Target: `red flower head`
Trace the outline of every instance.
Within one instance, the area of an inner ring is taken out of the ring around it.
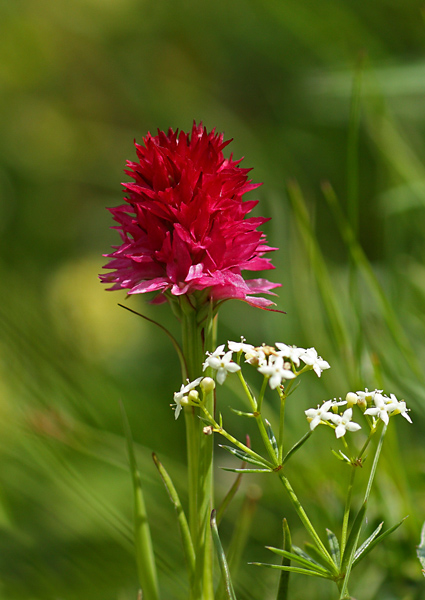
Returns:
[[[238,167],[241,160],[225,159],[222,151],[231,141],[223,141],[223,136],[194,123],[191,134],[170,130],[167,135],[159,130],[157,136],[148,135],[144,138],[144,146],[135,144],[139,162],[127,161],[127,173],[135,182],[122,184],[127,191],[126,204],[110,209],[121,235],[122,243],[113,253],[105,255],[112,259],[105,267],[114,271],[100,276],[103,283],[113,283],[111,290],[128,289],[130,294],[153,292],[162,292],[154,301],[165,300],[169,294],[178,296],[204,290],[214,302],[232,298],[244,300],[255,306],[266,307],[274,303],[269,300],[251,295],[265,293],[280,285],[261,279],[244,280],[240,271],[247,270],[255,271],[274,268],[263,254],[275,249],[265,245],[265,235],[256,228],[268,220],[261,217],[244,218],[259,201],[242,201],[243,194],[258,187],[246,178],[249,170]]]

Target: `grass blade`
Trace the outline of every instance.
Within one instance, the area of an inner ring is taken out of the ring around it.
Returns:
[[[195,569],[195,553],[191,536],[187,520],[180,500],[176,490],[170,477],[154,452],[152,456],[171,501],[176,509],[178,524],[183,545],[183,549],[188,570],[189,580],[191,581],[194,575]]]
[[[222,547],[218,532],[216,521],[216,512],[214,509],[211,514],[211,527],[212,535],[217,554],[222,575],[225,585],[225,589],[228,600],[237,600],[235,595],[226,558],[224,551]]]
[[[139,580],[143,593],[144,600],[159,600],[159,592],[156,568],[151,536],[143,493],[141,485],[140,475],[137,465],[130,426],[123,404],[120,402],[124,432],[126,437],[129,460],[133,484],[134,500],[134,529],[136,558]]]

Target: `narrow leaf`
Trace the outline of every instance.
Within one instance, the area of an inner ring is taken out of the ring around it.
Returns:
[[[273,472],[273,470],[269,468],[265,469],[250,469],[238,468],[220,467],[222,470],[230,472],[239,473],[269,473]]]
[[[178,524],[183,545],[183,549],[188,570],[189,580],[191,581],[195,572],[195,553],[187,520],[180,500],[176,490],[170,477],[154,452],[152,456],[155,464],[158,470],[162,480],[176,511],[177,515]]]
[[[277,458],[278,458],[279,454],[277,441],[272,429],[270,422],[266,419],[265,418],[266,429],[267,435],[275,453],[276,457]]]
[[[214,509],[211,514],[211,521],[210,519],[212,535],[217,554],[220,567],[223,579],[225,583],[225,588],[228,600],[236,600],[236,598],[231,579],[226,558],[221,543],[218,532],[216,521],[216,512]]]
[[[425,577],[425,521],[424,523],[421,532],[421,537],[419,546],[417,548],[417,555],[422,567],[422,572]]]
[[[248,541],[254,517],[261,494],[259,488],[249,487],[245,495],[242,505],[235,518],[234,527],[227,551],[227,557],[228,567],[234,579],[237,575],[242,556]],[[215,600],[224,600],[225,597],[224,582],[222,579],[216,591]]]
[[[308,555],[301,556],[295,553],[277,548],[269,547],[265,547],[269,550],[282,557],[297,563],[303,566],[312,570],[316,570],[322,573],[326,573],[332,575],[329,570],[323,567],[309,557],[307,558]]]
[[[277,565],[265,563],[254,562],[250,562],[251,565],[267,567],[273,569],[291,572],[296,573],[323,578],[330,579],[333,577],[331,576],[317,571],[313,571],[306,569],[301,568],[282,565]]]
[[[341,560],[340,552],[340,548],[338,540],[335,534],[330,530],[326,529],[328,540],[329,547],[331,552],[331,555],[334,561],[336,566],[339,568]]]
[[[136,558],[139,580],[143,592],[144,600],[159,600],[159,593],[157,575],[154,555],[149,525],[143,493],[141,483],[140,475],[137,465],[130,426],[123,404],[120,402],[124,431],[126,439],[131,473],[132,475],[134,498],[134,530]]]
[[[375,530],[361,545],[356,551],[354,557],[354,561],[361,560],[362,555],[363,553],[369,546],[379,533],[382,528],[384,522],[381,522]]]
[[[249,412],[245,412],[229,407],[232,412],[239,416],[250,417],[255,417],[254,413]]]
[[[177,341],[174,337],[164,326],[152,319],[126,306],[122,304],[118,303],[118,306],[136,315],[157,326],[168,336],[175,349],[180,361],[181,368],[182,372],[187,374],[187,367],[183,352],[180,346]]]
[[[335,575],[339,573],[339,565],[336,566],[333,561],[333,559],[330,563],[329,557],[325,555],[314,545],[307,542],[303,544],[306,549],[308,555],[316,562]]]
[[[276,600],[288,600],[289,579],[290,573],[289,571],[281,571],[277,595]],[[283,530],[283,550],[290,553],[292,548],[292,541],[290,532],[288,524],[285,517],[282,524]],[[291,563],[291,559],[288,557],[282,557],[282,566],[289,567]]]
[[[396,530],[404,521],[407,517],[406,515],[402,520],[370,542],[366,548],[362,552],[360,556],[359,552],[360,550],[366,542],[357,550],[355,557],[356,557],[353,563],[353,567],[357,564],[378,544],[385,538]]]
[[[308,439],[312,434],[313,433],[310,429],[298,442],[297,441],[291,449],[287,452],[282,461],[282,465],[284,465],[289,459]]]
[[[246,452],[238,448],[234,448],[229,446],[224,445],[220,445],[220,447],[226,450],[234,455],[238,458],[249,463],[260,466],[268,466],[266,461],[262,459],[262,457],[258,455],[254,457]]]

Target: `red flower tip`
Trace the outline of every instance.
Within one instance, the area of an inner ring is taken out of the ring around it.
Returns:
[[[126,204],[110,209],[122,239],[122,244],[107,256],[112,260],[104,267],[113,271],[100,276],[102,282],[113,284],[110,290],[128,289],[130,294],[152,292],[161,293],[154,301],[159,302],[166,292],[176,296],[207,289],[213,301],[237,298],[262,308],[275,304],[271,300],[256,297],[251,294],[271,294],[270,290],[279,286],[264,279],[244,280],[240,271],[247,270],[256,271],[274,268],[263,255],[275,249],[265,244],[265,235],[256,229],[269,219],[259,217],[246,218],[258,201],[243,201],[242,195],[260,186],[248,180],[249,169],[239,167],[241,160],[225,159],[222,151],[232,140],[223,141],[223,136],[194,123],[190,134],[169,129],[167,134],[161,131],[154,137],[149,132],[143,140],[144,145],[135,144],[138,162],[127,161],[127,173],[135,182],[122,183],[127,193]]]

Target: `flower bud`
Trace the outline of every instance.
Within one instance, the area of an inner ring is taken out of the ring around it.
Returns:
[[[205,426],[203,429],[203,433],[206,435],[212,435],[213,431],[213,430],[212,426]]]
[[[190,403],[198,403],[199,401],[199,394],[197,390],[191,390],[188,395],[188,399]]]
[[[213,379],[209,377],[205,377],[200,383],[200,386],[203,392],[206,393],[213,391],[215,388],[215,383]]]
[[[345,399],[347,403],[347,408],[351,408],[356,404],[358,403],[359,399],[359,397],[353,392],[348,392]]]

